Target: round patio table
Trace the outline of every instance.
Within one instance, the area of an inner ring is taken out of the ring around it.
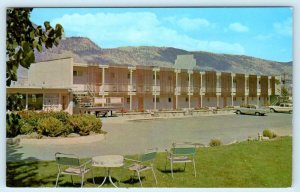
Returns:
[[[105,177],[103,181],[99,187],[101,187],[105,182],[108,177],[109,182],[112,183],[114,187],[117,187],[112,180],[111,175],[111,168],[120,167],[122,167],[124,163],[124,157],[120,155],[104,155],[100,156],[96,156],[92,158],[93,166],[98,167],[104,167],[105,169]]]

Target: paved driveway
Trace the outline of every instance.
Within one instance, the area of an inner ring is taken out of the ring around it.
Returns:
[[[292,135],[292,114],[286,114],[274,113],[267,116],[231,115],[193,117],[173,119],[163,119],[149,120],[129,121],[121,123],[110,123],[103,119],[103,130],[108,132],[105,139],[101,141],[89,144],[47,145],[25,144],[17,146],[7,146],[7,160],[35,159],[46,160],[54,160],[54,152],[59,152],[73,153],[77,154],[81,157],[90,157],[105,154],[136,154],[143,151],[148,148],[157,147],[161,151],[169,147],[172,142],[182,142],[187,141],[208,144],[211,138],[219,138],[224,143],[228,143],[235,141],[246,140],[248,136],[257,137],[257,133],[265,129],[270,129],[279,135]]]

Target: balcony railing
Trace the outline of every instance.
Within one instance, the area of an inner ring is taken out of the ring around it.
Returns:
[[[156,85],[152,86],[152,92],[160,92],[160,86],[158,85],[154,86]]]
[[[236,93],[236,88],[234,87],[232,87],[231,90],[232,93]]]
[[[271,88],[268,88],[268,95],[271,95],[272,93],[272,92]]]

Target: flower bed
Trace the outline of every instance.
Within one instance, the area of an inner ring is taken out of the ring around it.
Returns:
[[[19,118],[18,120],[6,125],[7,133],[7,137],[14,137],[18,135],[36,135],[35,138],[41,138],[42,136],[53,137],[58,137],[60,136],[65,137],[73,133],[75,133],[81,136],[89,135],[91,133],[102,133],[102,122],[94,116],[85,114],[83,115],[70,115],[65,112],[41,112],[27,111],[23,111],[18,113]],[[10,116],[8,113],[8,119]]]

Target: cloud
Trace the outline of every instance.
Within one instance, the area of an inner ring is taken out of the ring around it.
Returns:
[[[288,36],[292,36],[292,18],[289,18],[285,20],[280,22],[273,23],[273,26],[276,32],[281,35]]]
[[[182,29],[187,30],[194,30],[199,28],[206,27],[204,28],[211,26],[210,22],[208,20],[199,18],[194,19],[190,19],[190,18],[185,17],[183,18],[182,18],[178,20],[178,24]]]
[[[272,34],[260,34],[254,37],[254,38],[258,40],[268,40],[272,39],[274,35]]]
[[[248,32],[249,30],[247,26],[240,24],[242,23],[234,22],[236,23],[232,23],[229,25],[229,29],[236,32]]]
[[[104,48],[110,48],[124,46],[153,46],[174,47],[184,49],[191,51],[197,50],[201,50],[224,53],[241,54],[245,52],[244,48],[239,44],[220,41],[208,41],[201,39],[197,39],[180,32],[166,25],[162,25],[165,20],[157,18],[156,14],[149,12],[125,12],[123,13],[111,13],[81,14],[75,14],[65,15],[59,18],[54,19],[54,20],[50,22],[54,24],[59,23],[63,25],[67,35],[88,37],[100,46]],[[198,19],[191,19],[183,18],[181,22],[188,28],[193,28],[195,23],[198,23],[198,26],[205,26],[209,25],[209,21]]]

